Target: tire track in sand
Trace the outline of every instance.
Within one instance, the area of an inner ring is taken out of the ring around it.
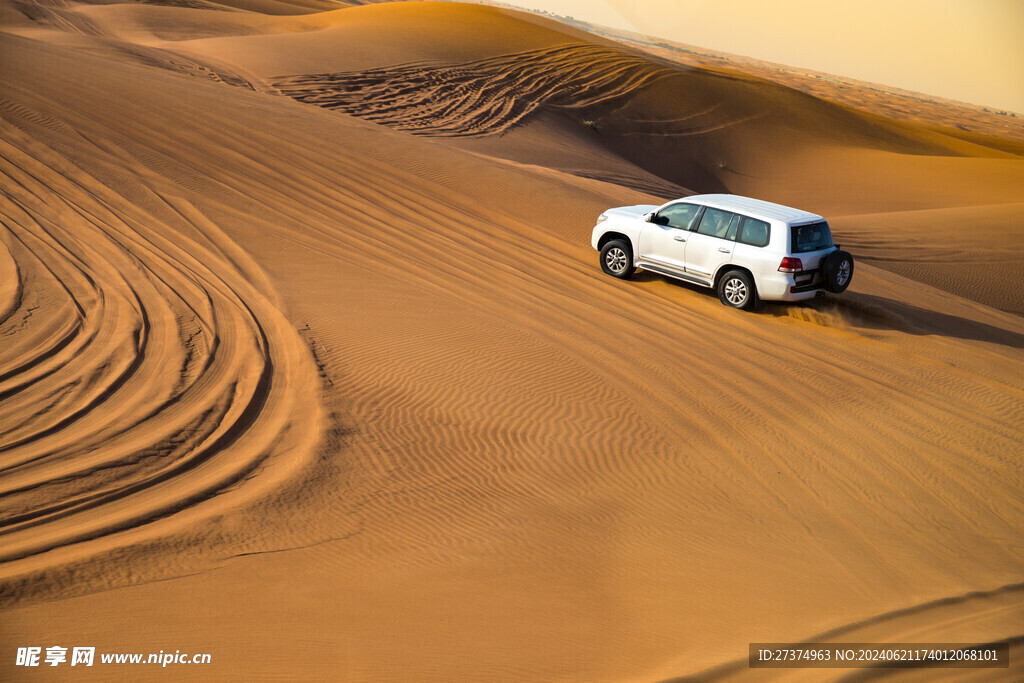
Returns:
[[[186,201],[165,196],[171,208],[209,239],[219,253],[204,248],[137,207],[15,127],[9,125],[0,144],[0,181],[5,199],[0,204],[0,509],[0,576],[8,577],[187,528],[194,521],[274,486],[305,463],[319,437],[319,378],[305,343],[263,292],[245,274],[255,267],[238,261],[246,256]]]
[[[502,134],[544,106],[579,110],[620,99],[655,81],[679,72],[629,53],[595,45],[567,44],[457,64],[418,63],[351,72],[282,76],[271,82],[281,93],[299,101],[348,114],[414,134],[445,137],[481,136]]]

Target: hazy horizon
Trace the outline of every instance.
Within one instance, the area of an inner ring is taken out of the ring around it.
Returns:
[[[497,0],[504,4],[548,12],[591,23],[691,45],[901,88],[996,109],[1024,113],[1024,52],[1018,42],[1024,31],[1024,4],[1013,0],[979,0],[970,3],[947,0],[863,0],[854,6],[802,0],[784,0],[768,5],[745,0],[596,0]]]

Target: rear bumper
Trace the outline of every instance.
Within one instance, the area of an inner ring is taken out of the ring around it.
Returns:
[[[812,298],[825,287],[819,270],[794,273],[785,273],[777,272],[757,278],[758,295],[761,299],[776,301],[798,301]]]

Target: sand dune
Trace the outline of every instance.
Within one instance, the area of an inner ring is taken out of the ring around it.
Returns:
[[[749,672],[741,662],[751,641],[1012,641],[1020,653],[1024,399],[1024,324],[1012,275],[1020,269],[1021,160],[1004,149],[844,108],[737,72],[683,71],[525,14],[444,3],[388,4],[279,16],[291,3],[234,2],[202,7],[6,3],[1,37],[0,372],[0,640],[17,645],[93,645],[106,652],[210,651],[213,664],[188,676],[330,680],[669,680],[682,676],[820,680],[820,672]],[[644,274],[625,284],[602,275],[587,239],[595,217],[604,208],[723,187],[826,212],[859,261],[854,287],[844,295],[745,315],[725,308],[708,292]],[[165,671],[95,668],[83,677],[166,678]],[[4,654],[4,678],[23,675]]]

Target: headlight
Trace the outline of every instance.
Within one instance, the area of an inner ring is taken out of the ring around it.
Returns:
[[[599,224],[607,220],[607,215],[603,213],[597,218],[597,223]]]

